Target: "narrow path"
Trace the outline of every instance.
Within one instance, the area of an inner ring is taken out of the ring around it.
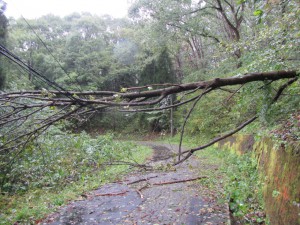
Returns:
[[[199,168],[205,166],[200,160],[194,157],[183,163],[175,167],[170,166],[172,162],[172,157],[177,150],[177,146],[150,142],[141,142],[141,144],[151,146],[155,150],[149,164],[157,169],[150,172],[140,171],[136,171],[129,174],[120,182],[108,184],[90,193],[88,199],[81,201],[76,201],[62,208],[60,212],[49,217],[43,224],[59,225],[86,224],[126,224],[130,225],[151,224],[177,224],[194,225],[198,224],[209,225],[227,224],[229,220],[228,205],[219,203],[215,191],[209,189],[203,185],[198,180],[190,181],[186,181],[194,178],[203,179],[199,173]],[[205,169],[217,169],[208,167]]]

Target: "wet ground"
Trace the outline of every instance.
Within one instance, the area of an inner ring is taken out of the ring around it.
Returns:
[[[175,145],[162,144],[149,142],[144,142],[140,144],[151,146],[154,151],[153,155],[149,163],[154,169],[150,171],[135,171],[125,177],[122,181],[115,183],[107,184],[88,194],[85,199],[79,201],[75,201],[64,207],[58,212],[48,217],[43,224],[58,225],[85,224],[126,224],[130,225],[151,224],[163,224],[198,225],[196,224],[211,225],[228,224],[229,219],[228,206],[218,201],[215,191],[203,186],[199,180],[208,178],[199,174],[199,168],[205,166],[197,157],[192,157],[187,161],[177,166],[173,167],[171,165],[174,159],[172,157],[177,150]],[[218,169],[209,167],[205,169]]]

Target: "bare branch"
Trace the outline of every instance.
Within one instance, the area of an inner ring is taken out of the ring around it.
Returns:
[[[164,185],[169,184],[180,183],[193,181],[201,179],[208,178],[208,176],[201,176],[199,177],[193,178],[180,180],[168,181],[156,183],[151,184],[153,185],[157,185],[155,186],[160,185]]]
[[[227,103],[237,92],[238,94],[238,92],[244,85],[243,83],[239,88],[230,95],[226,100]]]
[[[235,129],[220,137],[218,137],[214,139],[208,143],[204,145],[182,152],[181,154],[187,154],[184,158],[180,160],[173,164],[176,165],[177,165],[188,159],[188,158],[192,156],[195,151],[198,151],[206,148],[228,137],[236,133],[242,129],[246,126],[254,121],[259,117],[255,116],[254,116],[239,126]]]
[[[296,76],[295,78],[291,79],[280,87],[277,92],[272,101],[275,102],[277,101],[283,92],[285,88],[286,88],[290,85],[294,83],[296,81],[297,81],[298,78]]]
[[[192,98],[182,102],[179,102],[179,103],[167,106],[158,108],[147,108],[143,109],[129,110],[118,110],[121,112],[145,112],[156,111],[160,111],[172,108],[175,108],[188,103],[193,101],[199,97],[197,96],[196,96]],[[189,94],[193,93],[198,90],[198,88],[188,93],[184,93],[186,94]]]
[[[94,104],[100,104],[112,106],[137,106],[148,105],[157,103],[160,99],[169,95],[197,89],[206,89],[208,86],[214,89],[226,86],[231,86],[251,82],[258,81],[262,81],[266,80],[273,81],[286,78],[293,78],[297,76],[295,71],[272,71],[274,72],[256,73],[252,73],[246,74],[242,76],[238,76],[227,78],[218,78],[211,80],[177,85],[160,89],[145,91],[135,92],[121,93],[111,92],[115,94],[109,97],[97,98],[97,93],[93,95],[89,92],[88,92],[90,96],[94,96],[95,100],[89,99],[76,98],[76,100],[67,98],[58,98],[49,96],[44,99],[40,99],[41,102],[46,101],[49,106],[60,106],[72,102],[73,106],[79,104],[78,101],[83,104],[89,105]],[[144,103],[140,104],[135,102],[132,103],[127,101],[139,98],[144,98],[153,98],[158,97],[158,99]],[[16,97],[16,96],[6,93],[0,95],[0,99],[3,98],[8,99]],[[40,107],[41,103],[36,105],[26,105],[26,107]],[[69,94],[72,92],[66,92],[60,91],[59,93],[63,95]],[[53,94],[57,93],[57,91],[48,91],[48,93]],[[117,100],[121,100],[124,102],[117,102]],[[17,97],[21,97],[20,95]]]
[[[182,127],[180,137],[179,147],[178,154],[178,161],[180,161],[181,151],[182,144],[184,132],[187,121],[189,118],[196,105],[203,96],[208,93],[213,89],[209,88],[203,92],[198,96],[197,97],[194,102],[192,106],[187,114],[183,124]]]

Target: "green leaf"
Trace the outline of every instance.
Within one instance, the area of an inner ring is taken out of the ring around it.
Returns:
[[[239,5],[245,3],[247,1],[245,0],[237,0],[237,4]]]
[[[127,92],[128,89],[126,88],[121,88],[121,91],[122,93]]]
[[[254,11],[253,14],[255,16],[262,16],[263,12],[261,9],[258,9]]]

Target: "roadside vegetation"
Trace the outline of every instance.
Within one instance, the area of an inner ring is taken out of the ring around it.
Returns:
[[[264,212],[263,189],[263,179],[260,177],[256,160],[254,159],[248,154],[240,156],[230,152],[214,148],[210,148],[196,154],[201,160],[217,166],[217,170],[208,171],[200,170],[201,174],[208,175],[209,178],[200,182],[214,189],[218,192],[221,201],[229,204],[229,208],[232,215],[232,222],[239,222],[236,224],[267,224],[267,219]]]
[[[1,178],[2,186],[0,198],[0,224],[12,224],[16,222],[23,224],[30,224],[48,214],[53,212],[59,207],[67,203],[72,200],[80,199],[82,194],[97,188],[106,183],[114,181],[121,178],[124,174],[129,172],[132,168],[129,164],[143,163],[151,154],[152,150],[146,147],[140,146],[130,142],[122,141],[116,141],[112,134],[101,135],[94,138],[84,132],[77,134],[66,133],[56,127],[52,127],[48,132],[38,139],[34,144],[30,145],[23,151],[19,155],[10,171],[6,171],[6,176]]]

